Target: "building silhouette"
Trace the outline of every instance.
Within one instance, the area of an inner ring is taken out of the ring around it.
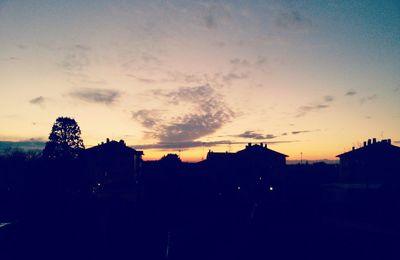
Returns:
[[[111,189],[119,189],[123,186],[131,186],[139,180],[141,173],[143,152],[134,149],[127,146],[123,140],[117,141],[107,139],[107,141],[85,150],[84,153],[84,160],[86,164],[88,174],[96,190],[105,189],[105,187],[114,187]]]
[[[206,160],[208,169],[215,179],[216,182],[219,186],[220,192],[227,195],[241,193],[244,197],[253,199],[261,193],[276,191],[279,187],[282,180],[282,176],[286,163],[286,159],[287,155],[277,152],[268,148],[266,143],[254,144],[249,143],[244,149],[234,153],[221,153],[209,151]]]
[[[351,151],[336,155],[340,160],[340,177],[342,182],[350,183],[369,184],[387,184],[399,179],[400,167],[400,148],[391,144],[391,139],[378,141],[374,138],[364,142],[362,147],[358,148],[353,147]]]

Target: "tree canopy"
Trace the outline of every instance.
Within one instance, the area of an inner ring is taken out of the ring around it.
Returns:
[[[81,150],[85,148],[81,136],[81,131],[75,119],[67,117],[58,117],[55,122],[52,128],[51,132],[49,136],[49,140],[46,145],[43,151],[43,156],[46,158],[76,158]]]

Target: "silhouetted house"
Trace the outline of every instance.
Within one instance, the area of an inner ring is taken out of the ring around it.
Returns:
[[[236,155],[239,160],[242,164],[247,164],[246,167],[252,167],[253,170],[272,171],[280,169],[286,165],[286,159],[287,155],[283,154],[267,148],[267,144],[260,143],[260,145],[254,144],[249,143],[244,149],[237,152]]]
[[[228,171],[232,171],[237,166],[232,163],[236,162],[236,155],[235,153],[221,152],[213,152],[210,150],[207,155],[206,162],[208,167],[210,168],[214,171],[223,172]]]
[[[363,146],[357,149],[353,147],[351,151],[336,156],[340,158],[340,175],[342,183],[343,182],[365,184],[376,184],[389,183],[393,181],[399,180],[400,170],[400,147],[392,145],[390,139],[378,141],[374,138],[364,142]]]
[[[85,150],[84,155],[88,173],[94,183],[99,186],[106,185],[131,185],[137,181],[141,174],[142,158],[143,153],[127,146],[123,140],[119,141],[110,141],[108,138],[107,141],[98,145]]]
[[[161,207],[169,207],[175,203],[180,198],[179,187],[183,185],[183,165],[186,163],[183,163],[177,154],[171,154],[171,153],[164,156],[159,160],[155,161],[145,161],[143,164],[143,176],[141,179],[141,197],[146,204],[157,205]]]
[[[276,189],[286,164],[286,159],[287,155],[269,149],[266,144],[253,144],[249,143],[244,149],[234,153],[217,153],[210,151],[207,156],[208,167],[211,174],[215,175],[222,189],[226,191],[232,191],[249,192],[253,193],[259,190],[264,190],[272,191]]]

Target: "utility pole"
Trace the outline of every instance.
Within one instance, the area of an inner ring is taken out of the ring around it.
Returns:
[[[300,164],[302,164],[302,157],[303,153],[301,151],[301,159]]]

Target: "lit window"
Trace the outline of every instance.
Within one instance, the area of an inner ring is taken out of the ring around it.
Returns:
[[[269,188],[270,191],[273,191],[274,189],[271,185]]]
[[[242,188],[239,186],[238,185],[237,190],[240,190]]]

